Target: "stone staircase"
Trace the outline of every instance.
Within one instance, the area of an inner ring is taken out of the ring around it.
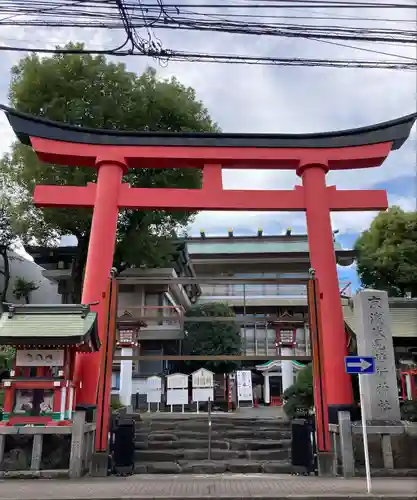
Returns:
[[[290,462],[291,431],[289,422],[279,419],[240,418],[230,414],[220,415],[212,415],[211,454],[209,458],[208,421],[207,415],[186,415],[152,414],[136,421],[135,448],[135,473],[154,473],[175,474],[184,473],[211,474],[228,472],[233,473],[288,473],[297,472]]]

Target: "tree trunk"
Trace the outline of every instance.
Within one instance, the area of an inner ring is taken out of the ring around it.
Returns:
[[[82,289],[84,274],[85,267],[88,249],[89,237],[81,237],[77,236],[78,242],[76,254],[73,261],[71,277],[72,289],[71,299],[72,303],[77,304],[81,304]]]
[[[3,310],[4,306],[3,307],[4,302],[7,302],[7,293],[10,281],[10,265],[9,258],[7,253],[7,249],[2,249],[1,251],[0,249],[0,254],[3,260],[4,267],[3,271],[4,281],[3,289],[1,293],[0,298],[1,301],[0,306],[1,310]]]

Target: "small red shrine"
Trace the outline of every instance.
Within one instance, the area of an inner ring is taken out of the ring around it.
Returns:
[[[2,381],[1,387],[5,392],[3,413],[0,422],[1,426],[20,425],[71,425],[77,394],[80,384],[75,384],[74,377],[75,357],[77,352],[95,352],[99,350],[100,344],[97,328],[97,313],[91,311],[89,305],[18,305],[8,304],[8,311],[3,313],[0,319],[0,345],[7,345],[16,348],[16,355],[9,377]]]

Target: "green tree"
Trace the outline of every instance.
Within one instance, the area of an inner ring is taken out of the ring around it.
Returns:
[[[0,271],[1,278],[0,301],[0,312],[3,308],[3,304],[7,299],[7,294],[9,287],[11,275],[10,262],[14,257],[10,255],[17,241],[16,233],[15,233],[14,228],[11,222],[12,212],[11,207],[6,197],[2,196],[2,200],[0,203]]]
[[[127,71],[125,65],[112,63],[103,56],[81,55],[56,55],[41,58],[35,54],[24,58],[13,67],[9,95],[10,105],[18,110],[53,120],[81,126],[129,131],[217,131],[218,127],[212,121],[206,108],[196,97],[194,90],[181,84],[176,78],[160,79],[155,70],[150,68],[140,75]],[[15,225],[22,240],[50,245],[61,235],[73,234],[78,238],[77,254],[73,268],[74,301],[79,301],[91,222],[91,211],[79,209],[55,209],[39,210],[31,203],[35,184],[64,185],[83,185],[96,180],[96,169],[78,167],[72,168],[41,163],[31,149],[16,142],[0,164],[1,173],[8,185],[14,187],[16,210]],[[194,214],[178,211],[171,213],[163,210],[143,211],[126,210],[121,212],[118,227],[115,265],[120,268],[143,265],[151,267],[164,264],[172,249],[172,237],[186,227]],[[201,184],[201,174],[197,169],[131,169],[125,180],[134,187],[163,187],[198,188]],[[70,44],[69,47],[83,47]]]
[[[392,296],[404,296],[408,293],[417,298],[417,212],[406,212],[397,207],[392,207],[387,212],[382,212],[373,220],[369,229],[363,232],[355,244],[355,248],[358,252],[357,265],[359,275],[364,286],[387,291]]]
[[[313,368],[312,362],[300,370],[295,383],[286,390],[283,395],[284,399],[284,410],[289,418],[293,418],[299,408],[313,410],[314,402]],[[359,394],[358,377],[356,374],[351,377],[352,386],[354,397],[354,401],[358,402],[360,398]]]
[[[30,296],[32,292],[38,290],[39,286],[33,281],[29,281],[22,277],[17,277],[15,281],[13,291],[13,295],[19,300],[23,298],[26,304],[30,304]]]
[[[291,418],[295,416],[297,409],[301,408],[311,410],[314,405],[314,396],[313,379],[312,364],[310,363],[299,371],[296,382],[285,391],[283,395],[285,401],[284,404],[284,410],[289,418]]]
[[[202,320],[211,317],[223,317],[232,318],[236,316],[234,312],[228,305],[221,303],[205,303],[207,304],[196,305],[187,310],[185,317],[201,317],[202,321],[185,323],[185,336],[183,344],[183,350],[185,354],[194,355],[241,355],[241,341],[239,325],[234,320],[220,321],[204,321]],[[237,361],[209,361],[205,362],[189,361],[186,364],[191,371],[203,367],[216,373],[228,373],[233,371],[241,364]]]

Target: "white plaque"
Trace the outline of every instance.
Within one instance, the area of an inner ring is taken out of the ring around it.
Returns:
[[[367,420],[396,421],[401,420],[400,413],[398,391],[392,334],[391,329],[388,296],[386,292],[373,290],[363,290],[354,297],[354,312],[357,319],[357,343],[359,356],[371,356],[375,358],[375,374],[361,375],[363,384],[364,392],[363,404],[366,411]]]
[[[250,370],[241,370],[236,372],[237,396],[239,401],[253,401],[252,380],[252,374]]]
[[[188,400],[188,388],[186,389],[168,389],[167,392],[167,400],[166,404],[169,406],[176,405],[187,405],[189,401]]]
[[[37,367],[43,367],[64,366],[64,350],[22,350],[18,349],[16,355],[16,366]]]
[[[161,403],[162,385],[162,381],[161,377],[157,376],[152,376],[147,378],[147,403]]]
[[[192,373],[192,385],[193,389],[196,388],[214,388],[214,375],[212,371],[202,368]]]
[[[167,389],[188,389],[188,375],[187,375],[180,373],[176,373],[167,376]]]
[[[209,401],[209,400],[213,402],[214,396],[214,389],[212,388],[194,388],[193,386],[192,393],[192,400],[195,402],[205,402]]]

